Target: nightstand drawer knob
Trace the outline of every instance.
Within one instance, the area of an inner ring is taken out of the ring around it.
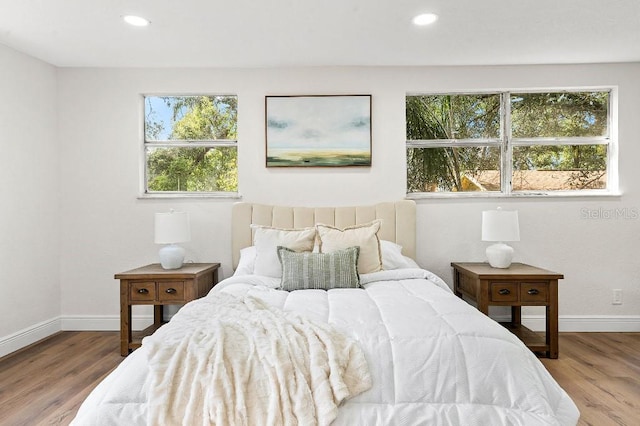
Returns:
[[[148,294],[149,292],[149,290],[145,288],[141,288],[136,291],[140,294]]]
[[[168,294],[175,294],[177,290],[173,288],[169,288],[164,291]]]
[[[535,289],[531,289],[526,292],[530,295],[537,295],[539,294],[539,290],[534,288]]]
[[[511,293],[509,289],[500,289],[498,293],[501,295],[509,295]]]

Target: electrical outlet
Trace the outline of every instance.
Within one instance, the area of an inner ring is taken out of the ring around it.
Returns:
[[[622,305],[622,290],[620,289],[613,289],[613,293],[612,302],[613,305]]]

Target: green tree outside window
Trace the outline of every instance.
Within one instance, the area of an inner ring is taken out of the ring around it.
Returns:
[[[197,193],[238,192],[237,168],[237,96],[145,96],[145,149],[146,193],[184,192]]]
[[[570,191],[590,189],[606,189],[609,155],[610,91],[578,91],[574,92],[462,94],[427,95],[406,96],[407,174],[407,193],[492,191],[510,193],[514,191]]]

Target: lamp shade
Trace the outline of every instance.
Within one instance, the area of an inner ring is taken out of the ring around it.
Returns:
[[[188,212],[176,212],[172,210],[167,213],[155,213],[155,243],[160,244],[171,244],[190,241],[190,230]]]
[[[518,215],[518,211],[507,211],[499,208],[495,210],[482,211],[482,241],[497,241],[501,242],[508,241],[520,241]]]

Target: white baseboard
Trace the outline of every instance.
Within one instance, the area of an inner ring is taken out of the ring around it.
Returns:
[[[559,332],[640,332],[640,315],[634,316],[580,315],[559,316]],[[117,331],[120,327],[120,316],[67,316],[62,318],[62,330],[69,331]],[[522,321],[525,326],[535,331],[545,331],[545,315],[522,315]],[[132,316],[132,327],[136,330],[142,330],[151,324],[154,319],[151,315]],[[491,317],[498,321],[509,321],[511,316],[500,315]]]
[[[120,316],[67,316],[54,318],[34,325],[7,336],[0,337],[0,358],[39,341],[61,331],[120,331]],[[152,324],[153,320],[153,315],[132,316],[132,328],[135,330],[141,330]]]
[[[120,316],[66,316],[62,318],[62,330],[67,331],[120,331]],[[153,323],[153,315],[132,315],[132,330],[142,330]]]
[[[7,336],[3,337],[0,337],[0,357],[2,357],[48,337],[62,330],[61,318],[57,317],[34,325]]]
[[[110,316],[67,316],[54,318],[37,324],[33,326],[4,337],[0,337],[0,357],[4,356],[61,331],[120,331],[120,317],[116,315]],[[572,315],[559,317],[559,331],[564,332],[640,332],[640,315],[628,316],[618,316],[598,315],[588,316]],[[534,331],[545,331],[545,315],[523,315],[522,320],[523,324]],[[132,329],[141,331],[153,322],[153,315],[132,316]],[[508,321],[511,317],[502,315],[491,317],[498,321]]]
[[[628,316],[592,315],[567,315],[559,317],[559,332],[640,332],[640,315]],[[544,331],[546,324],[545,315],[522,315],[522,324],[534,331]],[[510,316],[491,316],[497,321],[510,321]]]

